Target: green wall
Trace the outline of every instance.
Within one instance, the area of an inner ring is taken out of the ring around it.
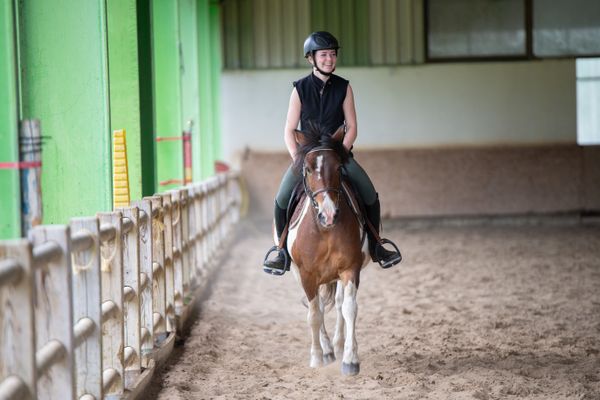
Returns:
[[[219,83],[221,66],[219,5],[209,0],[180,0],[176,2],[165,0],[152,0],[153,28],[153,64],[155,137],[179,137],[192,120],[193,181],[197,181],[214,174],[214,161],[221,155],[220,143],[218,139],[220,111],[219,104]],[[183,180],[183,158],[181,141],[158,141],[156,145],[157,175],[157,190],[161,191],[174,187],[180,184],[165,185],[160,183],[171,180]]]
[[[155,156],[154,125],[153,102],[152,59],[152,46],[151,39],[152,35],[151,20],[151,7],[150,0],[137,0],[137,20],[138,42],[138,65],[139,71],[138,76],[139,84],[140,116],[140,138],[142,173],[142,196],[150,196],[156,192]]]
[[[200,125],[201,147],[198,152],[200,160],[200,177],[205,178],[214,174],[214,161],[221,157],[220,126],[220,96],[221,53],[220,40],[220,6],[209,0],[199,0],[198,17],[199,68],[198,72],[200,79],[199,97],[200,101]]]
[[[13,163],[19,161],[18,135],[17,92],[17,83],[15,33],[13,0],[0,0],[0,144],[0,162]],[[20,213],[20,192],[19,171],[15,169],[0,169],[0,239],[19,237],[21,232],[20,226],[21,222]]]
[[[212,141],[213,145],[211,155],[212,157],[210,169],[206,169],[206,176],[214,174],[214,161],[222,158],[223,152],[221,138],[221,126],[220,91],[221,93],[220,79],[222,67],[221,56],[220,19],[220,6],[214,2],[210,3],[210,41],[211,55],[209,59],[209,64],[205,68],[210,68],[211,74],[209,81],[212,89],[212,113],[210,116],[212,120],[212,130],[210,133],[213,139]]]
[[[41,119],[41,134],[46,137],[42,155],[42,190],[44,223],[66,223],[71,217],[93,215],[97,212],[111,209],[111,171],[106,37],[105,2],[72,0],[51,1],[43,0],[28,0],[20,3],[18,12],[20,83],[20,119]]]
[[[138,48],[138,35],[136,19],[136,0],[107,0],[108,59],[109,65],[110,117],[110,131],[125,129],[127,146],[130,193],[130,198],[133,200],[142,198],[142,167],[140,117],[140,98]]]
[[[183,144],[181,140],[156,142],[156,138],[180,137],[192,120],[193,180],[198,181],[214,174],[214,162],[220,155],[219,125],[220,33],[220,4],[210,0],[31,0],[26,1],[0,0],[0,87],[8,89],[0,91],[0,162],[18,162],[18,121],[22,119],[39,119],[44,140],[42,155],[42,199],[44,224],[67,223],[71,217],[90,215],[112,209],[112,180],[111,139],[113,130],[126,129],[131,200],[179,186],[183,179]],[[18,169],[0,169],[0,205],[2,209],[0,224],[0,238],[17,237],[20,233],[20,186]],[[175,182],[165,185],[159,183],[171,180]]]
[[[178,2],[169,0],[152,0],[152,24],[153,28],[152,45],[153,52],[154,112],[154,137],[180,137],[182,132],[181,114],[181,90],[180,79],[179,18]],[[156,169],[157,191],[162,191],[179,186],[179,183],[165,185],[164,182],[176,180],[183,181],[183,168],[182,145],[181,141],[161,141],[156,143]]]

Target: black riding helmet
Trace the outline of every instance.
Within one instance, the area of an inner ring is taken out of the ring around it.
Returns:
[[[310,54],[312,55],[314,52],[320,50],[333,49],[337,51],[340,47],[338,42],[336,38],[330,33],[325,31],[318,31],[310,34],[304,43],[304,53],[305,59]]]

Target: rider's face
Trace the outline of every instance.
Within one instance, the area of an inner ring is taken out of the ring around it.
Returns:
[[[328,49],[324,50],[320,50],[316,51],[313,60],[313,66],[315,62],[318,68],[324,72],[329,73],[333,72],[336,66],[337,56],[337,51],[333,49]]]

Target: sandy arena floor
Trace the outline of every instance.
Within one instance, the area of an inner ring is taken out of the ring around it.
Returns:
[[[300,302],[302,292],[291,273],[276,278],[263,273],[260,266],[265,251],[271,244],[270,223],[245,220],[240,226],[236,244],[231,247],[231,255],[215,275],[207,298],[201,304],[197,320],[183,345],[177,348],[170,363],[156,378],[145,398],[165,400],[188,399],[600,399],[600,224],[580,225],[569,219],[520,223],[437,223],[432,225],[386,221],[386,235],[399,244],[405,258],[400,266],[385,271],[372,263],[363,270],[358,297],[357,335],[362,372],[356,377],[341,377],[339,361],[319,369],[309,369],[309,338],[305,309]],[[334,320],[332,311],[327,316],[328,330],[332,331]]]

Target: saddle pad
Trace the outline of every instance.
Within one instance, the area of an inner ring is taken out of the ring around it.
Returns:
[[[307,200],[307,198],[306,194],[303,194],[298,200],[298,201],[294,207],[291,218],[290,219],[289,229],[291,229],[295,227],[299,222],[302,210],[304,207],[304,205]]]

